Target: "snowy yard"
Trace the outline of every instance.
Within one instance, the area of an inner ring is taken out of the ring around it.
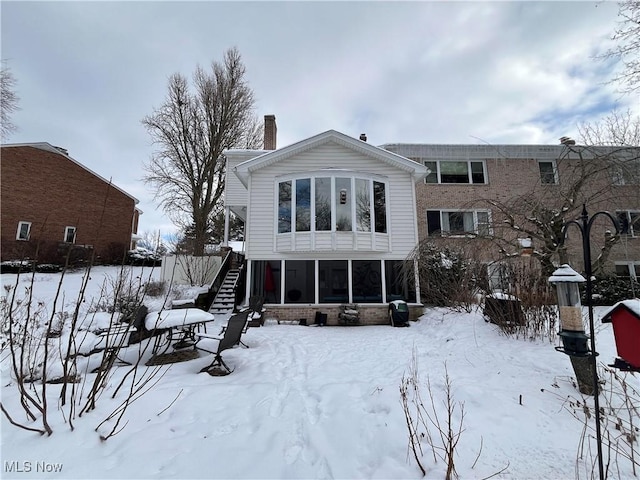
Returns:
[[[554,350],[555,343],[506,338],[493,324],[486,323],[479,313],[457,313],[442,309],[430,309],[407,329],[384,326],[350,327],[323,327],[280,325],[268,319],[263,327],[249,329],[242,339],[250,348],[227,350],[222,356],[235,372],[223,378],[196,373],[211,361],[210,355],[160,368],[156,385],[127,408],[120,432],[106,441],[99,440],[110,424],[95,428],[127,397],[123,390],[111,399],[114,388],[130,368],[117,366],[96,409],[73,419],[74,431],[64,422],[70,407],[57,404],[61,385],[47,385],[49,423],[54,432],[49,438],[13,426],[2,416],[2,478],[321,478],[421,478],[421,473],[411,452],[399,388],[415,354],[424,404],[431,409],[430,391],[436,410],[444,423],[445,368],[450,378],[455,405],[454,424],[460,423],[460,405],[464,404],[464,420],[454,463],[461,478],[485,478],[501,471],[495,478],[524,479],[589,478],[596,444],[578,460],[583,424],[582,396],[573,385],[570,358]],[[5,348],[2,353],[2,406],[18,421],[26,423]],[[603,308],[595,310],[599,361],[607,365],[616,357],[612,326],[598,321]],[[33,295],[47,304],[52,302],[59,275],[37,274]],[[429,478],[444,478],[446,464],[435,457],[425,438],[421,460]],[[626,458],[611,459],[609,478],[634,478],[632,463]],[[70,306],[80,287],[81,272],[65,278],[65,303]],[[111,269],[101,268],[93,273],[87,296],[98,295],[102,276]],[[95,360],[83,360],[81,389],[88,390],[93,374],[84,372],[96,366]],[[640,391],[639,375],[621,374],[630,388]],[[611,391],[611,374],[603,373],[604,392]],[[15,275],[2,275],[3,285],[15,283]],[[125,358],[134,359],[138,346],[129,347]],[[592,397],[586,397],[587,406],[593,407]]]

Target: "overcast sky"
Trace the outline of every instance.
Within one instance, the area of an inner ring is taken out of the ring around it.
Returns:
[[[21,110],[12,117],[19,129],[6,143],[46,142],[66,148],[75,159],[138,198],[143,211],[138,232],[172,232],[175,228],[153,201],[153,193],[142,181],[142,166],[154,151],[141,119],[164,101],[169,74],[179,72],[190,76],[196,67],[222,60],[225,49],[237,46],[246,65],[248,81],[256,96],[256,115],[276,114],[279,148],[332,128],[355,138],[365,132],[373,145],[404,142],[427,143],[495,143],[556,144],[562,135],[577,137],[577,123],[597,121],[615,108],[639,110],[638,99],[616,93],[616,86],[606,85],[618,65],[593,58],[611,46],[609,39],[618,21],[616,4],[611,2],[232,2],[1,2],[1,53],[16,78]]]

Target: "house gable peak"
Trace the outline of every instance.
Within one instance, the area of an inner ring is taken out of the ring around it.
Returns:
[[[413,175],[415,181],[421,180],[427,173],[427,169],[419,163],[394,153],[369,144],[365,141],[351,137],[335,130],[328,130],[319,134],[272,152],[268,152],[241,163],[235,167],[235,171],[243,184],[247,185],[249,175],[253,172],[288,158],[329,143],[334,143],[362,154],[390,164]]]

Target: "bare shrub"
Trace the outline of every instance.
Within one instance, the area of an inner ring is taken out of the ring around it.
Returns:
[[[640,392],[637,381],[637,373],[620,371],[601,364],[597,368],[601,384],[599,402],[600,406],[601,442],[605,478],[624,478],[621,468],[624,461],[630,463],[633,476],[637,476],[640,469],[640,450],[639,446],[640,432]],[[563,408],[582,424],[580,440],[575,460],[576,478],[596,478],[598,474],[597,441],[593,403],[584,396],[578,398],[570,396],[563,398]],[[558,388],[557,382],[554,387]]]
[[[144,292],[146,296],[153,297],[158,297],[163,295],[166,291],[166,282],[162,281],[148,281],[144,286]]]
[[[431,448],[435,463],[439,458],[447,464],[446,479],[457,478],[455,466],[455,450],[463,430],[464,415],[464,404],[460,402],[455,402],[452,391],[452,383],[445,366],[445,387],[444,392],[445,398],[442,402],[445,407],[444,419],[436,407],[436,401],[430,381],[426,380],[430,403],[429,407],[425,406],[421,393],[416,354],[414,348],[408,374],[403,376],[400,387],[401,400],[409,436],[409,447],[423,475],[427,474],[422,462],[423,453],[422,446],[424,440]]]
[[[425,303],[434,306],[444,306],[462,311],[471,312],[477,305],[477,301],[486,281],[486,266],[463,244],[452,246],[447,245],[446,239],[431,239],[422,241],[414,248],[408,258],[418,260],[418,272],[422,295]]]
[[[557,303],[555,297],[555,289],[541,273],[538,262],[525,257],[516,259],[510,262],[501,262],[500,267],[500,287],[503,292],[510,295],[513,303],[505,318],[494,322],[506,336],[534,340],[547,340],[551,342],[555,341],[557,334]]]
[[[2,334],[7,336],[2,343],[9,352],[13,381],[19,393],[21,408],[31,426],[14,420],[0,401],[0,407],[11,424],[27,430],[49,435],[53,432],[49,424],[46,385],[47,364],[49,351],[47,335],[51,329],[52,321],[47,322],[45,305],[33,298],[34,271],[31,275],[30,284],[22,290],[18,288],[20,276],[18,276],[14,285],[4,289],[7,295],[3,297],[0,306],[4,321]],[[38,385],[35,380],[42,380]]]
[[[121,350],[129,345],[127,322],[131,322],[143,304],[147,284],[141,276],[135,276],[130,269],[122,267],[116,276],[105,278],[97,299],[90,299],[88,308],[85,301],[86,289],[91,277],[91,267],[87,267],[83,274],[81,284],[69,311],[62,288],[66,268],[61,272],[54,300],[51,304],[39,301],[33,296],[35,272],[31,273],[28,285],[20,287],[24,275],[17,275],[15,285],[5,285],[3,295],[0,299],[2,354],[6,353],[11,366],[13,384],[18,389],[20,406],[26,421],[17,421],[15,413],[4,404],[0,403],[1,410],[11,424],[28,430],[50,435],[47,383],[61,383],[57,411],[73,431],[76,418],[94,409],[100,397],[107,393],[113,399],[119,394],[125,395],[119,406],[98,425],[97,430],[107,426],[107,431],[99,434],[104,441],[123,429],[122,421],[129,405],[149,391],[161,377],[161,367],[147,369],[140,361],[153,342],[147,341],[138,343],[137,357],[115,386],[109,381],[114,373],[113,367]],[[88,373],[89,362],[77,363],[80,356],[101,355],[99,368]],[[96,348],[92,346],[98,337],[94,331],[106,331],[106,348]],[[94,323],[99,312],[109,312],[108,325],[104,326],[104,316],[99,326]],[[109,337],[111,331],[121,331],[123,335]]]

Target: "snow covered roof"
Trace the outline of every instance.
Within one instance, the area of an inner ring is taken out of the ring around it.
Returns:
[[[110,185],[117,190],[134,200],[135,204],[139,203],[138,199],[117,186],[111,181],[106,179],[71,157],[65,149],[51,145],[47,142],[38,142],[34,143],[3,144],[0,147],[5,148],[30,147],[38,149],[63,156],[69,160],[101,180]],[[138,213],[142,213],[141,209]]]
[[[569,282],[581,283],[586,282],[586,279],[580,274],[571,268],[568,264],[564,264],[559,268],[555,270],[548,280],[550,283]]]
[[[566,156],[569,152],[566,145],[514,144],[434,144],[412,143],[388,143],[380,147],[408,157],[443,159],[458,159],[462,158],[473,159],[532,159],[558,159]],[[572,151],[580,152],[583,158],[596,158],[612,154],[630,156],[637,156],[638,147],[619,146],[585,146],[575,145],[571,147]]]
[[[247,187],[250,174],[255,171],[282,160],[331,142],[336,143],[357,152],[380,160],[410,173],[416,182],[421,180],[427,175],[428,170],[424,165],[397,154],[369,144],[362,140],[356,139],[334,130],[329,130],[317,135],[293,144],[278,150],[268,152],[241,163],[234,168],[235,172],[242,183]]]
[[[626,308],[640,318],[640,298],[636,298],[634,299],[630,299],[619,302],[614,305],[609,309],[604,312],[602,316],[602,322],[607,323],[612,321],[610,317],[612,313],[620,308]]]

